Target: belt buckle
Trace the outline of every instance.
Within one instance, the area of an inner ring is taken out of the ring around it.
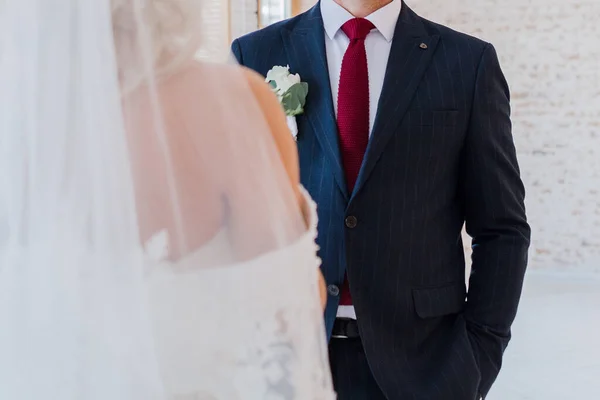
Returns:
[[[347,339],[350,337],[343,335],[332,335],[331,337],[335,339]]]
[[[348,324],[351,320],[348,318],[336,318],[336,323],[340,323],[343,328],[338,334],[332,334],[332,338],[339,339],[347,339],[351,338],[347,335],[343,334],[348,332],[347,326]]]

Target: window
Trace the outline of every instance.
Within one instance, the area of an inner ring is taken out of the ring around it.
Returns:
[[[267,26],[285,19],[291,17],[291,0],[258,0],[259,16],[258,20],[260,28]]]
[[[213,61],[225,61],[230,54],[229,48],[232,40],[255,30],[290,17],[296,13],[303,0],[203,0],[202,5],[202,45],[197,54],[198,58]]]
[[[229,8],[226,1],[218,0],[205,0],[202,2],[201,19],[201,46],[197,54],[198,58],[206,60],[217,61],[225,60],[228,55],[229,43]]]

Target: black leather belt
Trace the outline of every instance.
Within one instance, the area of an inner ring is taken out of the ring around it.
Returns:
[[[351,339],[360,338],[360,336],[357,321],[353,319],[343,318],[337,318],[334,323],[332,333],[332,338],[341,339]]]

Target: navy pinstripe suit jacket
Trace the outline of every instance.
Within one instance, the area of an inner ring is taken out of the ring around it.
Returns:
[[[355,189],[350,194],[345,187],[324,44],[324,31],[319,5],[301,15],[235,40],[231,48],[240,63],[264,75],[275,65],[287,65],[310,85],[305,114],[297,117],[301,181],[319,205],[319,238],[324,275],[329,285],[341,285],[347,270],[362,338],[372,372],[389,399],[450,400],[473,400],[479,392],[485,396],[498,374],[504,350],[510,338],[510,328],[517,310],[526,267],[530,233],[525,214],[524,193],[511,132],[509,91],[492,45],[423,19],[404,4],[396,28],[373,132]],[[461,231],[464,222],[473,240],[473,267],[467,295],[464,280],[465,269]],[[333,326],[339,297],[330,295],[325,317],[328,330]],[[357,225],[344,223],[348,216],[357,218]]]

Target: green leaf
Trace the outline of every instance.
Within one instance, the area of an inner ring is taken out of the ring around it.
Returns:
[[[295,115],[293,114],[299,107],[301,108],[302,106],[298,98],[292,95],[288,92],[285,93],[283,97],[281,102],[287,116],[288,115]]]
[[[285,110],[285,115],[288,116],[294,116],[301,115],[304,111],[304,109],[300,106],[296,107],[298,108],[287,110]]]
[[[304,105],[308,92],[308,84],[304,82],[301,82],[294,85],[288,90],[293,96],[297,96]]]
[[[291,116],[302,114],[304,110],[303,108],[306,103],[306,99],[308,92],[308,84],[304,82],[300,82],[290,87],[284,94],[282,98],[282,104],[286,113],[286,115]]]

